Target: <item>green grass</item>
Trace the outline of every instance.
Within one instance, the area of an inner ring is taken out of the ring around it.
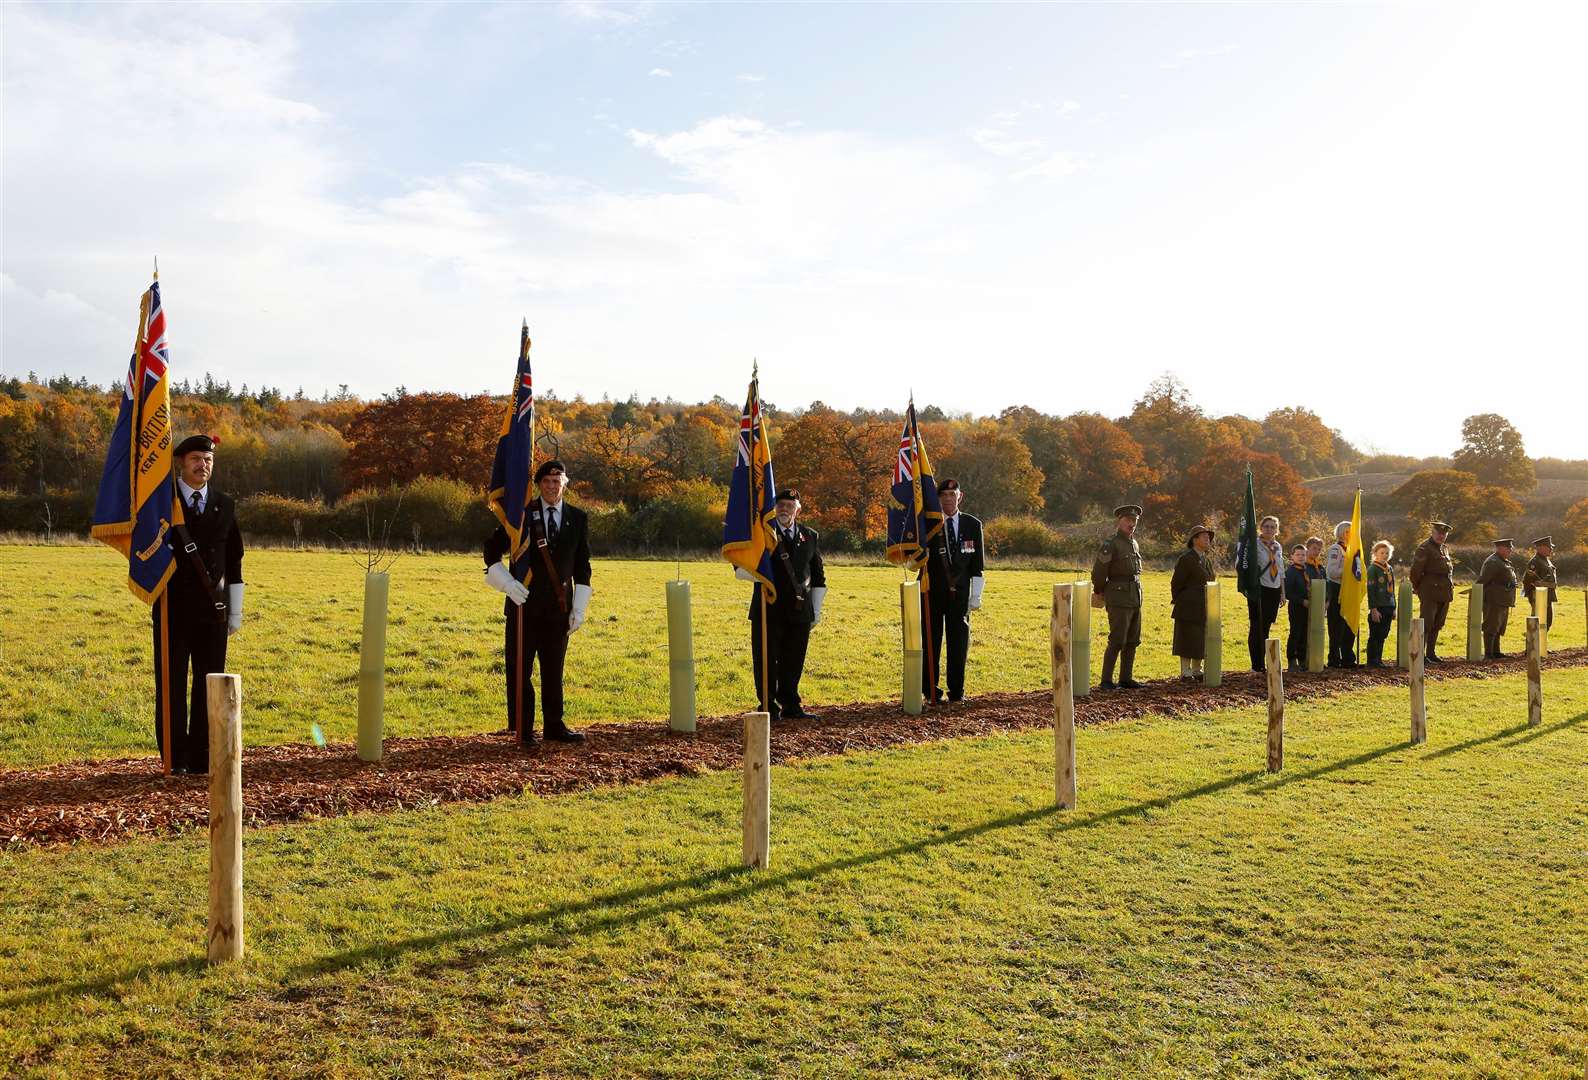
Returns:
[[[1080,807],[1052,812],[1052,739],[1039,732],[779,766],[773,776],[773,867],[760,873],[737,870],[739,777],[727,773],[547,800],[537,797],[256,830],[246,834],[248,956],[239,967],[203,967],[205,845],[201,835],[0,855],[0,1074],[60,1076],[474,1075],[487,1071],[606,1076],[922,1075],[1359,1077],[1367,1075],[1581,1077],[1588,1048],[1588,817],[1580,767],[1588,755],[1588,671],[1550,672],[1544,726],[1527,730],[1522,678],[1431,684],[1428,744],[1408,747],[1405,690],[1383,689],[1291,707],[1285,773],[1265,776],[1261,709],[1082,730],[1079,742]]]
[[[153,688],[149,612],[125,588],[124,568],[105,547],[0,546],[0,611],[5,612],[0,666],[0,768],[153,753]],[[314,724],[332,741],[355,739],[363,572],[348,555],[273,550],[252,552],[245,561],[247,623],[232,640],[228,667],[244,676],[244,738],[249,745],[307,741]],[[402,558],[392,574],[385,731],[403,736],[491,731],[503,725],[501,596],[484,586],[477,558],[443,555]],[[571,644],[567,683],[570,723],[657,720],[668,712],[664,582],[675,575],[672,562],[599,561],[589,621]],[[808,704],[895,699],[900,689],[897,569],[835,565],[823,621],[813,634],[803,691]],[[984,609],[974,617],[968,692],[1036,689],[1049,684],[1048,624],[1052,584],[1079,574],[992,569]],[[699,708],[704,716],[751,709],[756,697],[749,669],[748,588],[720,562],[681,565],[692,585]],[[1138,675],[1160,677],[1179,673],[1171,654],[1167,574],[1149,574]],[[1224,660],[1231,669],[1246,663],[1244,606],[1227,579]],[[1571,590],[1558,611],[1555,642],[1583,643],[1583,595]],[[1106,616],[1093,612],[1093,680],[1106,642]],[[1445,640],[1464,642],[1464,605],[1459,605]],[[1513,616],[1508,649],[1522,650],[1522,619]]]

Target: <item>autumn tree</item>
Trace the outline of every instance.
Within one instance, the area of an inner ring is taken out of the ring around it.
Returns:
[[[929,441],[928,447],[934,456],[934,468],[939,479],[954,477],[966,491],[967,511],[985,520],[1004,515],[1036,514],[1043,509],[1042,472],[1033,464],[1030,451],[1017,435],[990,420],[976,423],[958,432],[949,448],[938,452]]]
[[[482,487],[488,478],[502,416],[502,404],[486,395],[465,397],[448,393],[407,394],[367,405],[349,421],[345,435],[348,445],[345,467],[349,487],[405,484],[422,476],[439,476]]]
[[[1154,470],[1148,465],[1144,449],[1122,425],[1095,413],[1076,413],[1066,419],[1070,437],[1070,455],[1074,463],[1076,477],[1074,499],[1077,516],[1094,509],[1106,511],[1124,502],[1138,500],[1156,480]]]
[[[1226,533],[1237,524],[1244,507],[1246,470],[1250,467],[1259,515],[1275,515],[1292,530],[1308,515],[1313,497],[1298,472],[1278,456],[1245,448],[1233,443],[1225,443],[1191,466],[1174,489],[1149,496],[1143,525],[1155,535],[1172,540],[1182,539],[1193,525],[1210,522]],[[1231,535],[1221,535],[1220,542],[1234,539]]]
[[[1490,413],[1468,417],[1462,424],[1463,445],[1453,454],[1452,463],[1454,470],[1470,473],[1483,483],[1497,485],[1523,495],[1535,489],[1537,482],[1533,464],[1526,454],[1520,432],[1502,416]]]
[[[0,398],[0,488],[13,488],[19,490],[31,490],[42,485],[39,460],[38,423],[42,408],[37,402],[25,398],[17,399],[8,395]]]
[[[1565,513],[1562,525],[1560,544],[1562,549],[1578,545],[1588,546],[1588,497],[1573,504]]]
[[[1325,425],[1319,416],[1308,409],[1299,406],[1274,409],[1262,420],[1260,435],[1253,444],[1255,449],[1279,456],[1305,477],[1315,477],[1333,474],[1346,465],[1339,458],[1342,447],[1349,448],[1337,432]]]
[[[1391,497],[1406,508],[1408,527],[1415,532],[1432,520],[1443,520],[1453,525],[1457,531],[1470,537],[1480,536],[1502,522],[1522,514],[1522,506],[1504,487],[1485,484],[1474,474],[1461,470],[1422,470],[1413,475],[1392,493]]]
[[[886,524],[887,477],[898,442],[898,425],[873,417],[844,415],[818,402],[800,416],[784,424],[780,438],[773,444],[775,468],[780,484],[797,486],[814,522],[829,527],[841,525],[863,537],[881,534]]]
[[[1033,465],[1041,471],[1043,480],[1040,492],[1048,518],[1053,519],[1077,514],[1076,490],[1080,477],[1072,449],[1072,425],[1061,418],[1041,413],[1029,406],[1008,407],[999,415],[998,422],[1016,434],[1030,452]]]
[[[1212,425],[1201,409],[1191,401],[1189,390],[1174,375],[1166,373],[1153,381],[1142,397],[1136,401],[1125,424],[1130,434],[1142,447],[1162,480],[1173,486],[1192,465],[1204,458],[1215,441]]]

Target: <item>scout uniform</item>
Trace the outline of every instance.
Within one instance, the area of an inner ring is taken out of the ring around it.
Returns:
[[[1547,587],[1545,625],[1546,630],[1552,626],[1554,604],[1558,598],[1557,589],[1557,570],[1550,557],[1552,553],[1552,537],[1546,536],[1532,542],[1535,553],[1527,565],[1522,580],[1524,594],[1531,605],[1538,585]]]
[[[1120,687],[1132,689],[1141,686],[1132,677],[1135,652],[1140,643],[1143,594],[1140,574],[1142,563],[1139,546],[1133,536],[1118,531],[1104,541],[1094,563],[1092,574],[1095,598],[1100,598],[1107,611],[1110,630],[1104,657],[1100,689],[1114,689],[1113,672],[1116,659],[1120,662]],[[1128,505],[1115,508],[1116,519],[1127,516],[1139,519],[1143,509],[1137,505]]]
[[[1284,588],[1289,614],[1289,631],[1286,644],[1287,667],[1294,672],[1306,667],[1309,630],[1310,581],[1314,575],[1312,571],[1316,564],[1304,562],[1301,566],[1289,565],[1285,571]],[[1318,570],[1318,576],[1322,576],[1321,566]]]
[[[1209,556],[1194,549],[1194,541],[1199,534],[1206,533],[1211,539],[1216,535],[1211,527],[1200,525],[1191,530],[1186,539],[1187,551],[1181,555],[1175,566],[1170,582],[1173,628],[1172,653],[1186,661],[1200,662],[1205,659],[1206,643],[1206,584],[1215,580],[1215,571]],[[1194,670],[1200,663],[1187,664],[1182,662],[1182,676],[1194,678]]]
[[[1481,568],[1477,583],[1482,586],[1484,655],[1488,659],[1505,658],[1501,648],[1501,641],[1506,630],[1510,610],[1515,604],[1518,581],[1516,572],[1508,557],[1513,542],[1510,537],[1493,541],[1496,551],[1487,557]]]
[[[1409,572],[1410,581],[1419,600],[1421,615],[1424,620],[1426,640],[1426,660],[1441,663],[1443,658],[1437,655],[1437,640],[1454,597],[1454,564],[1445,543],[1436,541],[1432,535],[1417,548]],[[1450,533],[1450,526],[1443,522],[1431,522],[1432,532]]]
[[[1394,569],[1387,565],[1382,566],[1375,560],[1369,563],[1367,574],[1367,600],[1371,612],[1375,612],[1380,616],[1376,621],[1369,617],[1369,639],[1367,647],[1367,666],[1376,668],[1385,666],[1382,660],[1383,646],[1391,629],[1395,626],[1396,604],[1396,589]]]

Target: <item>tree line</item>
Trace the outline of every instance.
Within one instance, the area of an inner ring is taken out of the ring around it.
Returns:
[[[1588,463],[1529,459],[1514,425],[1494,414],[1470,417],[1450,458],[1366,457],[1313,411],[1299,405],[1276,409],[1260,419],[1207,413],[1174,375],[1153,379],[1125,416],[1107,417],[1092,411],[1053,416],[1022,405],[982,418],[928,404],[917,412],[938,476],[955,476],[968,493],[973,513],[1000,522],[1004,551],[1047,554],[1065,524],[1097,519],[1120,502],[1139,502],[1147,509],[1143,530],[1169,543],[1199,521],[1234,522],[1246,469],[1251,468],[1264,510],[1300,526],[1314,509],[1308,479],[1352,472],[1413,472],[1392,498],[1410,516],[1452,516],[1471,523],[1510,521],[1541,475],[1588,479]],[[333,520],[352,528],[346,508],[422,481],[431,498],[449,481],[447,505],[474,502],[489,469],[506,397],[397,390],[369,402],[341,390],[315,399],[270,388],[236,389],[208,375],[172,388],[178,430],[217,434],[220,483],[239,496],[257,497],[260,520]],[[714,544],[741,405],[719,397],[707,402],[562,399],[548,393],[537,401],[538,452],[567,462],[577,498],[601,514],[615,545],[700,547]],[[876,547],[885,531],[887,486],[904,418],[897,410],[838,410],[819,401],[794,409],[766,403],[778,481],[800,488],[809,518],[838,550]],[[122,388],[60,377],[46,381],[0,379],[0,488],[35,499],[70,497],[91,503]],[[440,519],[441,509],[408,504],[409,516]]]

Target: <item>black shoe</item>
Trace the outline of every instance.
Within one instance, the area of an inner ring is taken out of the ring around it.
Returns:
[[[1369,661],[1365,666],[1372,669],[1385,669],[1388,665],[1378,661]]]
[[[521,739],[516,740],[516,745],[521,749],[527,751],[533,751],[539,749],[540,741],[532,734],[528,734]]]
[[[786,709],[781,712],[782,717],[790,719],[817,719],[818,715],[807,711],[801,707],[797,706],[791,709]]]
[[[950,694],[947,699],[950,704],[958,704],[963,703],[964,699],[963,693],[959,694]]]
[[[1425,662],[1434,663],[1441,663],[1445,662],[1444,658],[1430,653],[1425,656]]]
[[[1118,685],[1121,689],[1137,689],[1142,688],[1142,684],[1131,678],[1120,678]]]
[[[583,743],[586,739],[585,733],[564,728],[549,730],[544,733],[543,737],[546,742],[573,743]]]
[[[1294,673],[1304,671],[1302,665],[1292,662],[1287,665],[1287,673]]]
[[[1102,690],[1112,690],[1117,689],[1116,684],[1110,679],[1104,679],[1097,684],[1097,689]]]

